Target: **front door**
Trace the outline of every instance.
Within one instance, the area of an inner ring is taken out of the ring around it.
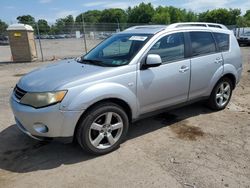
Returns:
[[[190,76],[190,59],[185,59],[185,45],[184,34],[180,32],[164,36],[155,43],[153,47],[149,50],[148,54],[159,54],[163,62],[161,66],[149,68],[144,70],[138,70],[137,79],[137,94],[140,107],[140,112],[141,114],[145,113],[187,101],[188,95]]]

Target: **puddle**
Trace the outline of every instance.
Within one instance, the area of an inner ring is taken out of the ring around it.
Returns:
[[[17,77],[21,77],[27,74],[28,73],[20,73],[18,74],[14,74],[13,76]]]
[[[204,132],[198,127],[188,125],[188,121],[186,120],[181,119],[181,118],[174,114],[168,113],[163,113],[154,117],[154,119],[161,122],[162,124],[169,125],[172,132],[174,132],[178,138],[185,140],[189,140],[194,141],[198,139],[200,137],[204,136]]]
[[[171,131],[175,133],[178,138],[185,140],[189,140],[194,141],[198,139],[199,137],[203,137],[205,133],[201,130],[201,128],[193,126],[192,126],[185,124],[185,121],[182,122],[172,126],[170,126]]]

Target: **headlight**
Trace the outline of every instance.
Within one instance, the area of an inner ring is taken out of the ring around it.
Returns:
[[[37,108],[45,107],[51,105],[58,103],[62,101],[67,92],[68,91],[57,91],[55,92],[34,93],[27,93],[21,98],[20,103],[31,106]]]

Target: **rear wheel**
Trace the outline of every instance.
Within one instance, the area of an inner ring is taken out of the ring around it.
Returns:
[[[84,116],[79,125],[77,132],[77,139],[82,148],[89,152],[93,154],[105,154],[114,150],[118,148],[120,144],[124,139],[126,135],[128,129],[129,123],[127,115],[123,109],[119,106],[113,103],[105,103],[96,106],[92,109]]]
[[[232,81],[228,78],[222,78],[216,85],[213,90],[210,96],[208,103],[209,107],[213,109],[214,110],[221,110],[225,108],[228,104],[231,98],[232,92]]]

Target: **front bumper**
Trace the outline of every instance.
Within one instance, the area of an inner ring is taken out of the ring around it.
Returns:
[[[60,110],[60,104],[49,106],[44,108],[36,109],[32,107],[20,104],[21,103],[17,102],[13,94],[10,99],[10,103],[12,110],[14,114],[17,125],[21,131],[35,139],[42,140],[45,138],[64,138],[73,137],[74,133],[75,127],[80,117],[83,112],[81,111],[64,111]],[[40,131],[35,127],[38,125],[43,125],[47,127],[47,131]]]

